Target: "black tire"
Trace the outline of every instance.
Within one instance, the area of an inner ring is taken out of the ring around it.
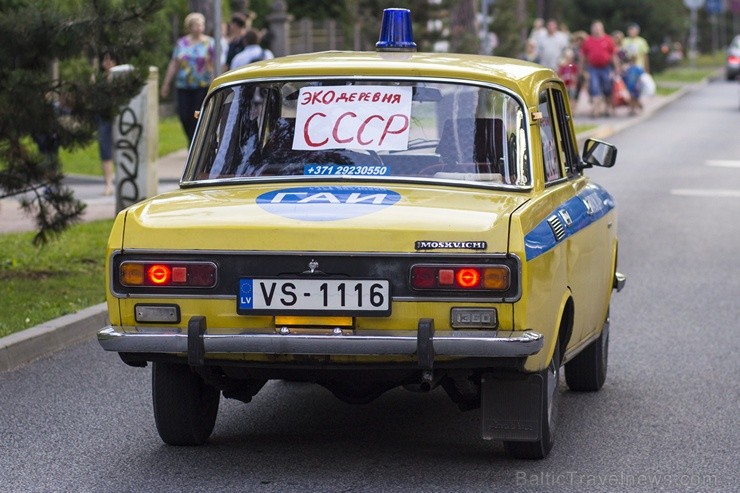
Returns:
[[[561,361],[559,344],[559,340],[555,348],[553,356],[547,368],[541,372],[544,383],[542,387],[542,409],[541,436],[539,440],[531,442],[515,441],[504,441],[505,452],[511,457],[516,459],[535,460],[545,459],[553,446],[557,420],[559,399],[560,361]]]
[[[162,440],[169,445],[186,446],[200,445],[206,442],[214,429],[220,398],[220,391],[213,387],[206,385],[200,376],[192,371],[187,365],[154,362],[152,372],[152,388],[154,415],[157,429]]]
[[[565,376],[566,382],[569,388],[574,391],[596,391],[600,390],[605,382],[607,374],[608,358],[609,328],[609,313],[607,313],[607,317],[602,330],[601,335],[573,359],[565,364]]]

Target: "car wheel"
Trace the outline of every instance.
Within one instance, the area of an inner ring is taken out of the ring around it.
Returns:
[[[597,391],[601,389],[606,379],[607,374],[608,356],[609,330],[610,320],[608,311],[607,316],[600,337],[588,345],[588,346],[572,360],[565,364],[565,376],[567,385],[571,390],[578,391]]]
[[[504,447],[507,455],[514,458],[532,460],[544,459],[549,453],[553,446],[557,420],[559,398],[560,360],[561,362],[559,343],[557,343],[549,365],[541,374],[543,378],[542,394],[541,431],[540,439],[532,442],[512,441],[504,441]]]
[[[218,410],[220,395],[219,390],[206,384],[199,375],[195,373],[186,365],[154,362],[152,372],[152,384],[153,404],[156,427],[162,440],[169,445],[199,445],[205,443],[213,430]]]

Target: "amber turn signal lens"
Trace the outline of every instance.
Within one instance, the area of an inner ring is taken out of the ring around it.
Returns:
[[[124,285],[133,286],[139,286],[144,284],[144,265],[135,263],[125,263],[120,266],[121,283]]]
[[[508,268],[504,266],[499,267],[489,268],[483,269],[483,281],[482,286],[486,289],[504,290],[510,288],[510,272]]]

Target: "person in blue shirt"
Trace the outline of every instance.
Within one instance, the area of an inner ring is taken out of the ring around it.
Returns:
[[[629,114],[634,115],[637,111],[642,109],[642,105],[640,101],[641,91],[641,78],[646,71],[636,63],[637,55],[635,54],[630,54],[627,59],[627,63],[623,68],[622,77],[626,87],[630,94],[629,107]]]

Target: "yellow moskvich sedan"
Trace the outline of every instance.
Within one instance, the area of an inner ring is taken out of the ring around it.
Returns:
[[[108,243],[107,300],[111,324],[98,333],[99,343],[134,367],[153,362],[154,417],[161,438],[170,445],[204,444],[213,430],[221,395],[248,402],[270,378],[319,383],[345,402],[366,403],[395,386],[425,392],[441,386],[463,410],[481,408],[482,438],[503,441],[508,455],[519,458],[544,458],[553,446],[561,365],[570,390],[599,390],[606,378],[610,295],[625,283],[617,269],[617,218],[613,196],[582,174],[585,167],[614,165],[615,147],[589,139],[579,157],[566,89],[554,72],[537,65],[505,58],[441,53],[417,53],[393,40],[379,43],[379,52],[329,52],[279,58],[252,64],[217,78],[210,88],[179,189],[138,204],[118,214]]]

